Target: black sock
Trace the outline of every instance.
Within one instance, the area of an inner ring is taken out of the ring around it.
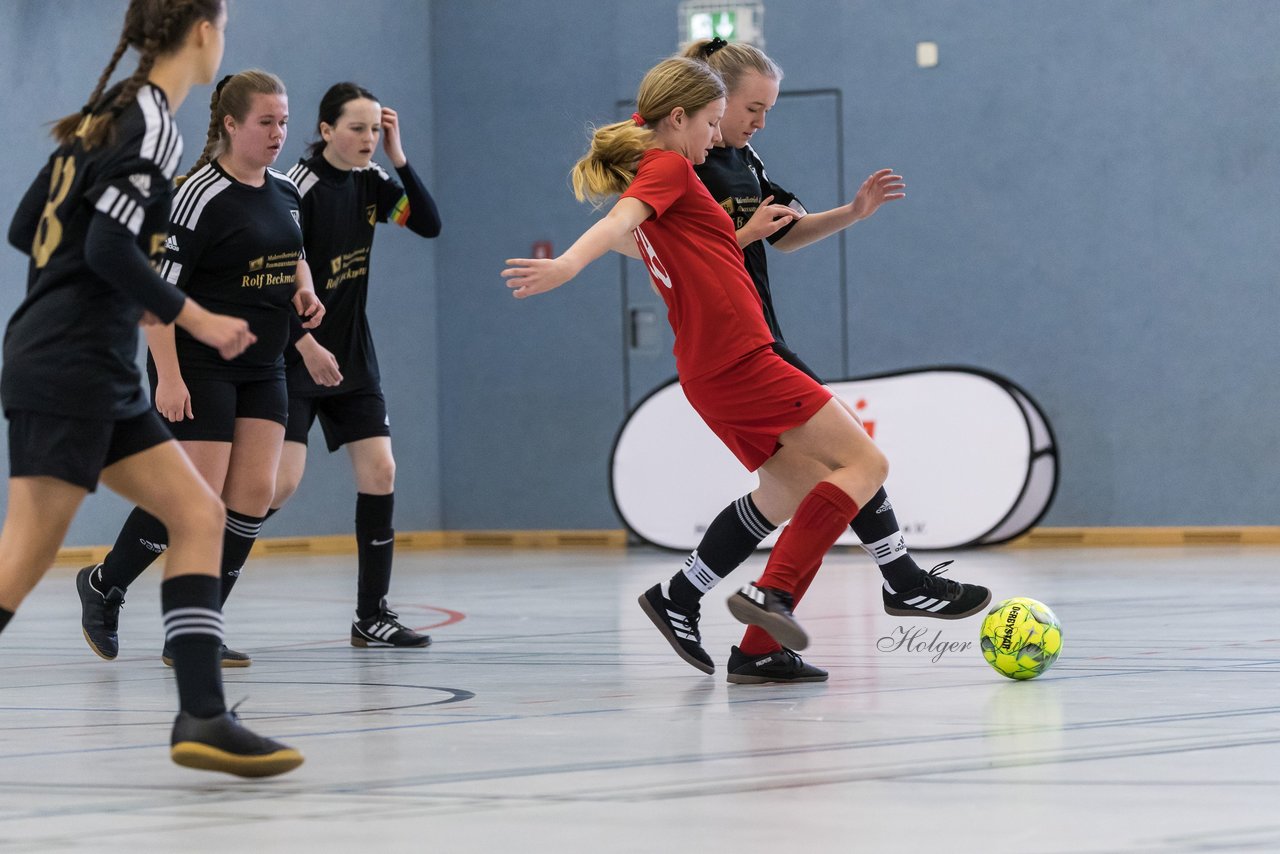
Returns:
[[[181,710],[200,718],[214,717],[226,711],[221,678],[222,617],[218,603],[221,585],[218,577],[192,574],[165,579],[160,588],[167,649],[173,660]]]
[[[380,613],[382,601],[389,591],[394,547],[393,508],[395,494],[379,495],[357,493],[355,522],[358,553],[358,583],[357,618],[364,619]]]
[[[155,517],[136,506],[125,521],[110,552],[104,559],[98,572],[95,587],[104,592],[115,586],[125,590],[168,548],[168,535],[165,526]]]
[[[749,557],[761,541],[776,529],[760,512],[749,494],[741,497],[721,511],[706,530],[700,543],[686,561],[685,569],[672,577],[669,586],[670,600],[686,607],[696,606],[702,596]]]
[[[14,615],[14,613],[3,608],[0,608],[0,632],[2,632]]]
[[[243,567],[261,529],[264,518],[240,513],[229,508],[226,512],[221,570],[221,604],[224,605]]]
[[[922,571],[910,555],[891,504],[885,491],[882,487],[852,521],[850,526],[863,544],[863,548],[876,562],[884,578],[896,593],[919,586],[919,579]]]

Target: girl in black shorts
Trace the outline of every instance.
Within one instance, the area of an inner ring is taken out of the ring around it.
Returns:
[[[174,177],[183,145],[172,115],[193,86],[210,83],[222,58],[226,11],[222,0],[131,0],[115,52],[84,109],[54,125],[58,147],[21,201],[9,231],[9,242],[31,257],[27,295],[10,321],[5,338],[0,396],[9,422],[10,476],[7,513],[0,539],[0,631],[51,564],[81,501],[99,482],[154,512],[173,535],[161,593],[167,641],[173,656],[181,710],[173,727],[171,756],[178,764],[253,777],[282,773],[303,762],[299,752],[248,731],[225,706],[218,664],[222,627],[217,570],[224,514],[219,498],[200,477],[143,395],[135,359],[138,323],[173,323],[221,359],[234,359],[255,341],[245,320],[210,313],[157,276],[149,262],[163,253]],[[102,94],[122,54],[131,46],[139,52],[139,67],[129,78]]]
[[[207,146],[176,194],[161,275],[181,290],[226,313],[246,319],[258,342],[232,361],[223,361],[208,347],[184,332],[160,328],[148,333],[150,375],[154,404],[209,485],[221,495],[228,509],[223,543],[221,598],[224,604],[255,540],[272,498],[288,408],[283,356],[295,307],[314,326],[323,309],[306,283],[297,189],[287,176],[270,168],[285,141],[288,106],[284,85],[274,75],[254,69],[224,79],[213,95]],[[79,581],[84,634],[92,650],[110,660],[118,654],[118,611],[129,584],[164,550],[168,542],[164,523],[139,506],[130,514],[110,554],[101,565],[82,569]],[[223,646],[222,666],[249,666],[249,656]],[[171,664],[170,649],[162,658]]]
[[[357,486],[355,524],[358,552],[358,595],[351,645],[362,647],[423,647],[431,639],[402,625],[387,604],[394,543],[393,512],[395,467],[387,412],[372,335],[366,313],[371,251],[376,223],[391,221],[429,239],[440,234],[441,222],[434,201],[409,163],[401,142],[398,114],[353,82],[332,85],[321,101],[317,131],[320,139],[290,172],[302,195],[302,217],[307,261],[318,293],[328,311],[324,325],[310,334],[295,325],[296,348],[288,352],[289,420],[271,512],[283,505],[296,490],[305,470],[308,433],[318,417],[330,453],[345,445],[351,458]],[[371,161],[380,137],[399,181]]]

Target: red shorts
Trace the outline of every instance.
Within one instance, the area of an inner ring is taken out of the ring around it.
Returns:
[[[786,362],[769,346],[764,346],[712,372],[681,384],[688,401],[715,434],[749,471],[755,471],[778,450],[780,434],[805,423],[833,397],[831,391]]]

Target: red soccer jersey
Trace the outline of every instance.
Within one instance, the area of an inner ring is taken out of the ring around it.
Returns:
[[[622,197],[637,198],[656,212],[634,232],[639,250],[668,308],[669,321],[675,333],[674,353],[681,381],[694,379],[774,341],[764,320],[761,300],[746,270],[731,219],[698,179],[689,160],[674,151],[649,150],[642,156],[636,177]]]

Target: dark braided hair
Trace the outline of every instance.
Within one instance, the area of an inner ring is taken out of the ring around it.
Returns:
[[[110,140],[114,133],[115,121],[136,97],[138,90],[146,83],[157,58],[180,48],[192,26],[201,21],[215,21],[222,11],[224,0],[130,0],[121,35],[113,54],[84,107],[77,113],[63,117],[54,124],[52,135],[61,144],[67,144],[79,136],[87,150]],[[128,47],[133,47],[139,54],[139,65],[109,104],[100,102],[107,84]]]
[[[176,180],[177,186],[214,159],[224,154],[231,142],[225,128],[225,117],[230,116],[238,123],[245,121],[251,108],[253,94],[287,95],[284,84],[279,77],[269,72],[251,69],[221,78],[210,99],[210,119],[204,148],[200,156],[187,173]]]
[[[375,102],[379,101],[370,91],[352,82],[341,82],[331,86],[326,92],[320,103],[316,132],[318,140],[310,144],[307,150],[307,157],[313,157],[322,152],[326,144],[321,134],[320,124],[327,124],[332,127],[336,126],[347,103],[353,100],[367,99]]]

